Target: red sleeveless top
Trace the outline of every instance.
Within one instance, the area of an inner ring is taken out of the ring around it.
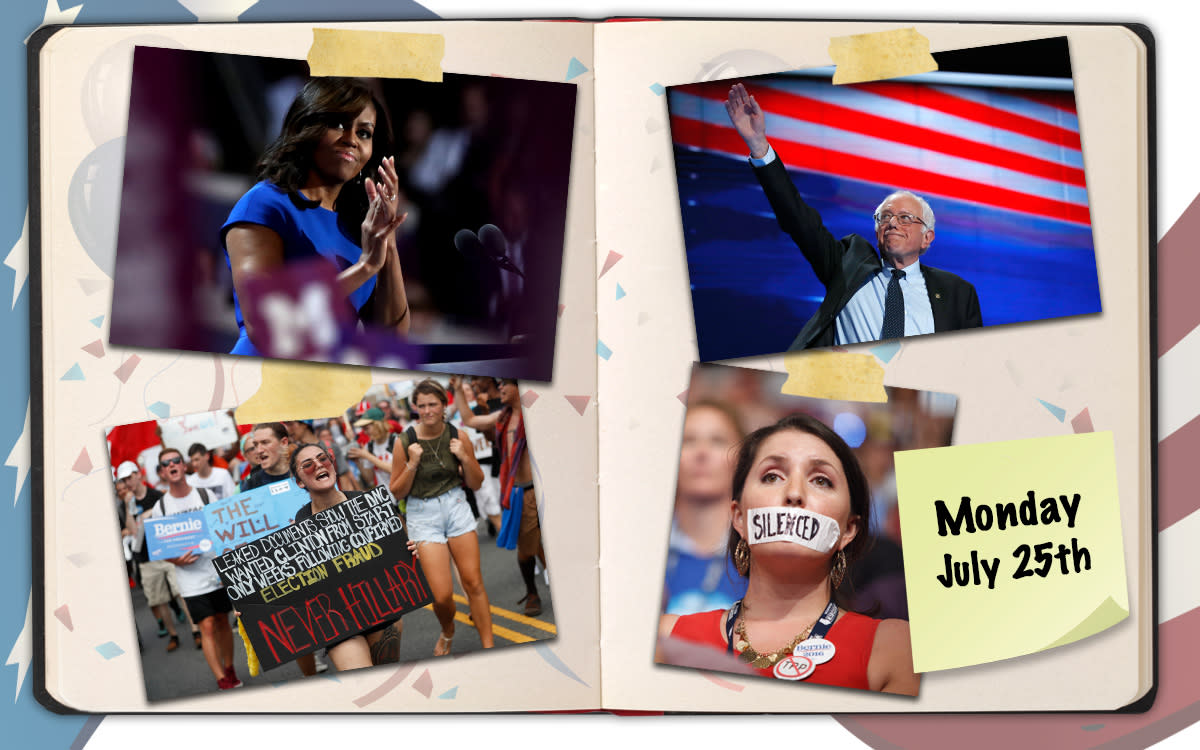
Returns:
[[[867,670],[876,630],[881,621],[852,612],[844,612],[835,622],[825,637],[837,647],[834,658],[823,664],[818,665],[814,672],[802,682],[870,690]],[[671,632],[671,636],[690,642],[726,650],[727,644],[720,620],[727,610],[715,610],[709,612],[680,616]],[[773,667],[754,670],[762,676],[774,678]]]

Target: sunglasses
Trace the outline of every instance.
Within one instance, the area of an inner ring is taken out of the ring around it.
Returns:
[[[316,471],[318,465],[325,467],[332,466],[332,461],[326,454],[319,454],[316,458],[303,461],[299,465],[300,470],[305,473],[312,473]]]
[[[176,464],[183,464],[183,460],[180,456],[176,456],[169,459],[166,459],[159,462],[159,467],[164,468]]]

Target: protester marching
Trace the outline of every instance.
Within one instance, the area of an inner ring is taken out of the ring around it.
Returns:
[[[238,425],[231,410],[113,427],[108,434],[120,535],[129,564],[131,594],[148,700],[155,701],[399,661],[408,661],[553,638],[556,633],[532,469],[515,381],[438,376],[373,386],[359,403],[338,417]],[[188,649],[179,648],[189,629]]]

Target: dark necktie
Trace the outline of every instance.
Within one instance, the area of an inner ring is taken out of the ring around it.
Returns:
[[[903,337],[904,332],[904,302],[900,282],[906,275],[903,270],[893,270],[886,292],[885,304],[881,340]]]

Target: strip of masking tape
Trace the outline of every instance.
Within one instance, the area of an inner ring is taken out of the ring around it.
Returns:
[[[889,399],[883,385],[884,369],[874,355],[827,351],[814,351],[784,355],[784,362],[788,377],[781,390],[782,394],[818,398],[883,403]]]
[[[939,67],[932,56],[929,40],[911,27],[882,32],[836,37],[830,40],[828,51],[836,66],[832,84],[851,84],[936,71]]]
[[[841,537],[841,531],[836,520],[810,510],[796,507],[750,508],[747,514],[748,541],[750,545],[782,541],[802,546],[824,554],[831,553]]]
[[[371,385],[372,377],[370,368],[264,359],[262,363],[262,381],[258,390],[236,409],[235,418],[239,424],[328,417],[341,414],[360,400]]]
[[[342,76],[406,78],[435,82],[443,81],[441,65],[445,51],[445,40],[441,34],[430,34],[313,28],[314,41],[307,58],[312,76]]]

